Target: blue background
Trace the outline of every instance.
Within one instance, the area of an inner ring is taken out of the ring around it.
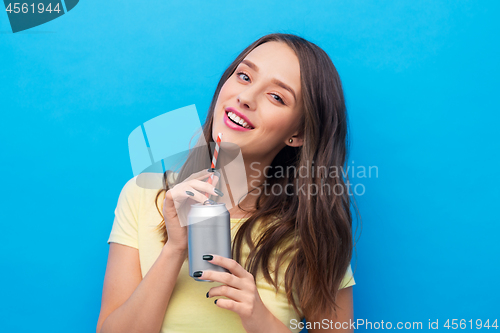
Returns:
[[[439,319],[440,330],[446,319],[500,319],[498,301],[500,294],[498,193],[499,180],[498,98],[500,9],[497,1],[338,1],[234,2],[150,1],[109,2],[86,0],[62,17],[24,32],[12,34],[6,13],[0,13],[0,86],[2,182],[0,217],[3,229],[0,235],[2,332],[90,332],[95,330],[107,257],[109,234],[120,189],[132,175],[126,138],[133,129],[149,119],[179,107],[195,104],[203,121],[220,74],[243,48],[265,33],[277,32],[296,33],[318,44],[329,53],[343,80],[352,134],[352,153],[350,159],[355,165],[378,166],[379,178],[362,179],[367,192],[357,198],[363,225],[352,266],[355,270],[354,317],[378,322],[421,321],[426,330],[429,321]]]

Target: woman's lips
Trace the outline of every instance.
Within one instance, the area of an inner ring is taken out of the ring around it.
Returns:
[[[236,109],[232,107],[226,107],[225,110],[229,117],[229,112],[233,113],[235,115],[241,119],[243,119],[246,123],[249,126],[244,126],[244,127],[253,129],[255,128],[248,118]],[[236,123],[238,123],[237,121]]]
[[[223,120],[226,125],[227,126],[232,129],[239,131],[249,131],[253,129],[251,129],[245,128],[236,124],[229,119],[227,113],[228,112],[224,112],[224,116]]]

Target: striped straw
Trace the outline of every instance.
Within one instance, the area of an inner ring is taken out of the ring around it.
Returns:
[[[213,169],[216,167],[217,159],[219,151],[220,142],[221,142],[222,133],[218,133],[218,137],[217,137],[215,149],[213,155],[211,166],[212,170]],[[208,182],[210,184],[212,184],[214,175],[213,174],[209,177]],[[209,198],[210,194],[208,193],[206,193],[206,197]]]

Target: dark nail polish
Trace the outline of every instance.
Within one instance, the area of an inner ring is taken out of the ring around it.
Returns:
[[[215,201],[214,201],[210,199],[206,200],[205,200],[203,204],[203,205],[210,204],[208,205],[212,205],[216,204]]]
[[[193,277],[201,277],[202,275],[202,271],[197,271],[193,273]]]
[[[194,193],[190,191],[186,191],[186,194],[190,196],[194,196]]]
[[[209,292],[206,293],[206,298],[209,298]]]
[[[210,168],[206,171],[210,172],[214,172],[217,170],[214,168]]]
[[[223,195],[223,194],[219,189],[215,188],[214,187],[214,191],[218,196],[222,197]]]
[[[203,255],[203,260],[208,260],[208,261],[213,259],[213,256],[211,255]]]
[[[214,302],[214,304],[217,304],[218,299],[217,298]]]

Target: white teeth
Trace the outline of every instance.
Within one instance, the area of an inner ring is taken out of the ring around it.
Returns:
[[[252,129],[251,128],[248,124],[248,123],[238,116],[232,112],[228,112],[227,114],[230,119],[239,124],[243,127],[248,129]]]

